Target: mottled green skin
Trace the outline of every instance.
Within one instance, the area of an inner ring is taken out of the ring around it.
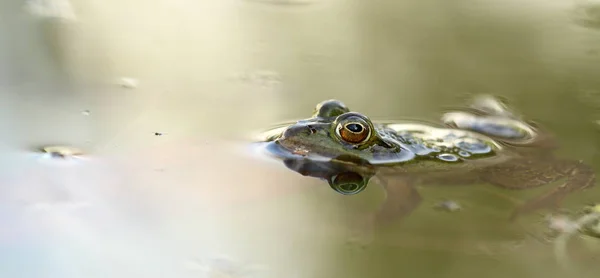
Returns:
[[[350,112],[348,108],[340,102],[335,100],[329,100],[318,104],[312,117],[298,122],[287,127],[279,136],[274,139],[275,143],[290,151],[299,153],[306,152],[306,156],[334,159],[342,155],[346,157],[355,157],[367,161],[373,165],[393,167],[404,172],[414,172],[438,170],[449,170],[465,167],[478,167],[491,163],[497,163],[508,154],[513,154],[508,150],[499,153],[501,146],[489,137],[466,130],[455,129],[418,124],[397,124],[373,123],[365,116],[355,112]],[[359,118],[373,131],[370,138],[366,142],[359,144],[352,144],[344,141],[336,134],[335,129],[338,124],[345,122],[353,118]],[[471,141],[478,143],[480,152],[463,158],[461,154],[466,152],[457,145]],[[443,158],[449,155],[458,158],[455,162]]]
[[[549,134],[540,132],[539,128],[516,117],[494,98],[485,97],[476,99],[469,113],[461,112],[447,113],[444,119],[445,126],[436,127],[423,124],[397,124],[373,123],[365,116],[349,110],[344,104],[336,100],[329,100],[318,104],[312,117],[288,126],[272,142],[293,155],[307,159],[339,161],[350,164],[354,161],[366,161],[377,168],[377,175],[387,191],[387,199],[376,219],[387,221],[407,214],[418,205],[420,198],[414,188],[414,184],[457,184],[487,183],[510,189],[522,189],[540,186],[564,179],[562,184],[549,193],[529,201],[518,208],[512,216],[546,207],[554,207],[570,192],[595,185],[595,173],[590,167],[579,161],[556,158],[551,154],[556,145]],[[372,130],[369,138],[360,144],[351,144],[342,140],[335,127],[350,121],[359,121]]]

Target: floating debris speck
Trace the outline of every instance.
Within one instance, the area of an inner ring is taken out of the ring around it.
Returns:
[[[83,112],[82,110],[82,115],[87,116],[88,116],[92,113],[88,110],[84,110]]]
[[[65,158],[74,156],[83,155],[83,151],[79,149],[71,147],[65,146],[47,146],[41,148],[41,151],[49,155],[54,158]]]
[[[580,229],[580,225],[576,222],[572,220],[568,217],[563,215],[559,215],[557,216],[549,216],[547,217],[548,227],[552,230],[561,233],[572,233]]]
[[[445,200],[437,204],[434,208],[438,210],[441,210],[450,212],[454,212],[462,210],[462,206],[458,203],[454,201],[449,200]]]
[[[134,89],[138,87],[139,83],[139,82],[137,79],[124,77],[120,79],[119,84],[121,87],[129,89]]]
[[[258,70],[256,71],[252,71],[235,74],[235,79],[248,84],[252,84],[267,88],[272,88],[277,86],[282,83],[282,77],[278,72],[265,70]]]

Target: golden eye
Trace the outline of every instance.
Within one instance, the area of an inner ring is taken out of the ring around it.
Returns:
[[[342,140],[343,140],[349,143],[356,144],[361,143],[368,139],[370,134],[369,127],[361,123],[357,122],[349,122],[344,124],[340,123],[338,127],[338,132]]]

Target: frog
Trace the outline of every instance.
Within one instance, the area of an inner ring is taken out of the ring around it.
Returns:
[[[375,216],[375,224],[388,224],[408,216],[422,201],[417,187],[431,184],[449,186],[487,184],[510,190],[528,189],[561,182],[558,186],[517,206],[509,215],[509,219],[513,220],[522,215],[545,209],[558,209],[566,196],[574,192],[584,190],[595,185],[595,170],[583,161],[556,156],[555,151],[559,146],[556,137],[534,121],[527,120],[510,109],[506,103],[496,96],[480,95],[471,100],[470,107],[457,108],[443,114],[440,122],[392,121],[374,121],[362,113],[351,111],[341,100],[331,99],[318,103],[310,117],[286,124],[272,130],[264,139],[268,153],[283,160],[287,167],[303,175],[327,180],[334,190],[345,195],[354,195],[364,190],[371,179],[375,177],[384,190],[385,198]]]

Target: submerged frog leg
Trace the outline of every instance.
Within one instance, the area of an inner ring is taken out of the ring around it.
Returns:
[[[386,196],[384,201],[375,215],[371,214],[366,218],[359,220],[360,228],[356,229],[356,233],[350,240],[351,242],[358,243],[362,245],[367,245],[371,243],[376,230],[401,220],[408,216],[421,202],[422,198],[413,186],[415,180],[406,176],[389,178],[385,179],[380,176],[375,176],[376,180],[383,188]]]
[[[388,225],[401,220],[408,216],[421,202],[421,198],[419,194],[413,186],[413,179],[408,177],[390,178],[384,179],[380,176],[375,176],[376,181],[383,187],[385,195],[385,199],[383,203],[375,214],[370,214],[365,218],[360,218],[357,224],[359,227],[352,230],[353,235],[350,236],[349,242],[365,246],[373,242],[375,231]]]
[[[386,195],[385,200],[375,217],[375,221],[377,226],[385,225],[397,220],[403,219],[407,216],[421,203],[422,199],[420,195],[414,187],[413,179],[408,177],[388,179],[384,179],[380,177],[378,179],[384,190]]]
[[[513,161],[510,164],[487,167],[481,175],[482,179],[491,184],[505,188],[512,189],[525,189],[544,185],[564,179],[564,183],[550,191],[542,195],[527,201],[512,213],[511,219],[514,219],[520,215],[547,208],[555,209],[560,206],[560,203],[569,193],[595,185],[595,173],[593,169],[580,161],[564,160],[544,160],[522,159]]]
[[[417,181],[419,185],[430,186],[434,185],[447,186],[466,186],[478,183],[482,183],[482,179],[477,172],[461,171],[450,173],[446,172],[436,173],[427,173],[429,174],[419,176]]]

